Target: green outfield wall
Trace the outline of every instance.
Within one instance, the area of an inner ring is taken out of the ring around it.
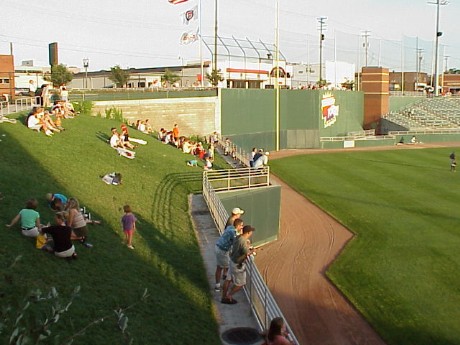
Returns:
[[[320,148],[320,137],[344,136],[349,132],[362,130],[363,116],[363,92],[340,91],[308,90],[280,90],[279,137],[280,149],[303,148]],[[263,148],[267,150],[272,150],[276,148],[276,126],[277,116],[275,107],[276,101],[276,90],[221,89],[221,130],[223,137],[228,137],[239,146],[248,151],[253,147]],[[323,117],[323,113],[332,115]]]
[[[460,142],[460,131],[456,133],[455,132],[451,133],[423,133],[415,131],[411,131],[406,134],[399,134],[395,135],[396,139],[396,143],[400,142],[402,136],[404,139],[404,143],[409,143],[413,135],[417,136],[416,137],[418,142],[424,143],[449,142]]]
[[[276,240],[278,237],[280,226],[280,211],[281,189],[280,185],[267,187],[217,193],[218,196],[228,213],[231,214],[231,210],[236,207],[242,208],[245,212],[241,217],[246,225],[249,224],[256,228],[256,230],[253,235],[252,242],[254,246],[258,246]]]

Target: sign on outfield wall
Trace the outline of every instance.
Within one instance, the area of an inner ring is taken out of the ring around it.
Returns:
[[[334,124],[336,121],[339,114],[339,106],[335,104],[335,97],[331,94],[324,94],[321,101],[321,109],[322,117],[324,125],[324,129]]]

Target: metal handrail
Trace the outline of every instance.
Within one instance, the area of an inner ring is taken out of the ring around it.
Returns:
[[[6,101],[1,101],[0,104],[0,114],[2,115],[6,115],[10,114],[15,113],[29,109],[38,104],[37,99],[37,97],[21,97],[23,98],[18,98],[14,100],[14,103],[13,103]]]
[[[264,166],[258,169],[250,168],[245,168],[221,170],[212,170],[203,172],[207,175],[207,181],[209,181],[216,192],[219,191],[247,188],[251,188],[265,186],[270,186],[270,175],[268,166]]]

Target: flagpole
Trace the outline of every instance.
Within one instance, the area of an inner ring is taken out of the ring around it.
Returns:
[[[218,2],[219,1],[215,0],[215,9],[214,28],[214,54],[213,69],[215,74],[217,74],[217,48],[218,28]]]
[[[275,33],[276,55],[275,53],[276,59],[276,65],[275,63],[276,69],[275,87],[276,97],[276,151],[280,151],[280,105],[279,70],[279,0],[276,0],[276,26]]]
[[[202,14],[201,10],[202,8],[201,4],[201,0],[199,0],[199,34],[200,38],[199,45],[199,52],[200,66],[201,72],[200,70],[201,76],[201,87],[204,87],[204,68],[203,64],[202,47],[202,39],[203,41],[202,34]]]

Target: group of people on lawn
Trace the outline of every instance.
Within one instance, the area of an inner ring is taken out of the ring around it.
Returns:
[[[18,222],[20,225],[22,234],[27,237],[37,238],[37,247],[46,251],[53,252],[56,256],[64,258],[76,258],[77,255],[72,241],[78,241],[85,246],[91,248],[91,244],[87,242],[88,234],[87,223],[98,224],[101,222],[92,220],[91,217],[83,213],[77,199],[72,197],[68,199],[65,195],[57,193],[47,193],[46,199],[50,208],[55,212],[54,217],[54,225],[47,224],[46,226],[41,223],[40,215],[37,210],[38,206],[38,200],[34,198],[28,200],[25,205],[6,227],[11,228]]]
[[[198,166],[199,161],[203,162],[203,166],[205,170],[211,170],[213,165],[214,157],[214,144],[210,143],[206,149],[202,143],[203,142],[197,142],[190,139],[184,136],[180,136],[179,128],[177,124],[174,124],[173,129],[168,131],[163,128],[162,127],[158,133],[158,138],[161,142],[165,144],[169,144],[177,148],[186,154],[190,154],[194,156],[194,157],[186,161],[187,166]]]
[[[73,241],[77,241],[89,249],[94,246],[88,242],[88,231],[87,224],[102,224],[97,220],[93,220],[90,213],[86,213],[86,208],[81,208],[77,199],[72,197],[68,199],[65,195],[58,193],[47,193],[46,199],[49,206],[54,212],[54,225],[47,224],[46,226],[41,223],[40,215],[37,210],[38,206],[38,200],[33,198],[28,200],[25,205],[6,227],[11,229],[15,224],[19,223],[23,235],[27,237],[36,238],[36,247],[43,250],[54,253],[58,257],[72,259],[76,259],[77,255]],[[134,249],[132,242],[133,236],[136,229],[136,223],[137,219],[128,204],[123,206],[124,215],[121,219],[122,228],[125,236],[126,244],[129,249]]]
[[[62,120],[66,118],[73,118],[75,115],[73,108],[69,108],[66,104],[69,104],[62,100],[57,100],[51,108],[47,109],[41,106],[34,106],[27,116],[25,121],[28,128],[41,132],[45,133],[45,135],[50,136],[63,130],[62,124]]]

